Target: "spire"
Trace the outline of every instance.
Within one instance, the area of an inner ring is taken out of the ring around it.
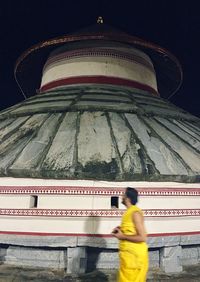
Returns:
[[[103,21],[103,17],[99,16],[97,19],[97,24],[103,24],[104,20]]]

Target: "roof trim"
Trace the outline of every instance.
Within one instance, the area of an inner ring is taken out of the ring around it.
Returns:
[[[112,33],[103,31],[105,32],[98,33],[100,32],[90,34],[86,33],[82,34],[66,35],[59,37],[47,40],[34,45],[23,53],[17,60],[15,65],[14,72],[15,78],[19,86],[23,92],[27,93],[25,82],[21,76],[22,72],[23,72],[22,68],[25,64],[27,59],[32,55],[36,54],[38,50],[39,51],[52,47],[62,45],[66,43],[81,41],[94,40],[110,40],[127,44],[129,44],[147,53],[151,58],[153,62],[156,68],[156,63],[160,68],[159,62],[162,61],[162,64],[166,67],[161,66],[163,74],[169,81],[169,77],[164,73],[167,72],[166,68],[167,64],[171,64],[172,69],[174,73],[177,77],[175,80],[174,85],[170,87],[167,91],[166,98],[168,98],[175,94],[181,86],[183,78],[183,73],[182,68],[178,60],[172,53],[165,49],[153,43],[145,41],[139,38],[121,33],[114,32]],[[158,75],[158,86],[159,84],[159,72]],[[158,62],[153,59],[158,58]],[[35,89],[32,90],[35,92]]]

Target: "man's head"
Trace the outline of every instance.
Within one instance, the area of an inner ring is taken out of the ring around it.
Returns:
[[[135,205],[138,201],[138,191],[136,189],[129,187],[127,187],[122,199],[122,203],[126,206],[130,204],[133,205]]]

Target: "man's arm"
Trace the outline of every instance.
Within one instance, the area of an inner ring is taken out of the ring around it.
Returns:
[[[134,212],[132,215],[132,219],[136,229],[136,235],[129,235],[123,234],[119,228],[115,228],[117,229],[117,233],[114,233],[113,236],[114,236],[120,240],[126,240],[132,242],[145,242],[146,240],[146,234],[144,225],[143,216],[138,212]]]

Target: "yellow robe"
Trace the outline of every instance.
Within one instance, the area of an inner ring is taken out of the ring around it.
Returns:
[[[118,282],[145,282],[148,269],[148,245],[144,242],[140,242],[136,243],[124,240],[120,240],[119,246],[119,250],[120,266],[119,273]],[[135,205],[133,205],[127,209],[122,218],[122,222],[120,227],[122,232],[127,235],[136,235],[136,229],[134,224],[132,220],[132,214],[135,212],[143,212]]]

